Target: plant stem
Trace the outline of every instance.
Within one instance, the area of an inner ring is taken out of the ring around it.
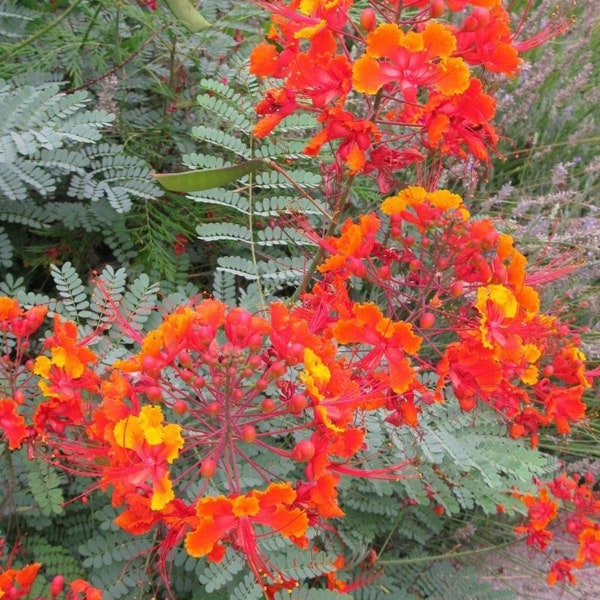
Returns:
[[[330,223],[323,237],[325,238],[334,234],[346,204],[347,199],[351,189],[354,178],[352,175],[348,181],[346,187],[340,196],[340,200],[336,211],[330,218]],[[292,304],[297,301],[300,296],[305,290],[308,282],[314,274],[317,268],[325,256],[320,247],[308,268],[301,284],[290,298],[290,303]]]
[[[31,44],[57,26],[80,4],[82,0],[75,0],[72,5],[68,8],[59,16],[45,27],[33,34],[29,37],[8,49],[4,54],[3,58],[11,56],[25,47]]]
[[[424,556],[412,558],[398,559],[378,560],[376,564],[383,565],[414,564],[440,560],[460,558],[464,557],[488,552],[513,545],[517,540],[513,540],[488,547],[470,550],[466,550],[461,552],[450,551],[443,554]]]

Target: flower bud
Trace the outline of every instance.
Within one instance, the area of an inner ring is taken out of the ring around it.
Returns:
[[[209,457],[210,458],[206,458],[201,462],[200,471],[201,476],[208,479],[214,475],[216,471],[217,465],[215,460]]]
[[[435,324],[435,315],[430,312],[426,312],[421,316],[420,323],[420,328],[427,330],[432,328]]]
[[[52,598],[56,597],[63,591],[65,579],[62,575],[56,575],[52,580],[50,587],[50,593]]]
[[[360,24],[361,28],[365,31],[370,32],[374,30],[376,25],[376,16],[375,11],[371,8],[366,8],[361,12],[360,19]]]
[[[441,16],[445,11],[445,5],[444,0],[432,0],[430,7],[430,18],[437,18]]]
[[[292,459],[301,462],[306,462],[310,461],[313,457],[315,453],[315,447],[313,443],[309,440],[302,440],[296,444],[292,451]]]
[[[255,427],[251,425],[247,425],[243,427],[241,433],[242,439],[247,443],[253,443],[257,435]]]

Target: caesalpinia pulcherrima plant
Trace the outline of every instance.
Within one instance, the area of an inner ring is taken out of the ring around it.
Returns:
[[[128,326],[126,315],[114,317],[139,349],[106,367],[92,348],[102,329],[81,340],[77,326],[56,315],[40,356],[29,356],[29,342],[45,321],[46,308],[22,309],[13,299],[0,298],[0,327],[7,345],[2,377],[11,384],[12,396],[0,400],[0,423],[9,449],[26,446],[32,458],[47,460],[76,476],[93,478],[89,488],[107,489],[120,512],[116,524],[133,535],[154,531],[162,573],[171,550],[182,544],[188,555],[219,563],[230,548],[242,555],[269,599],[280,589],[292,589],[298,582],[270,560],[261,544],[271,535],[311,553],[324,547],[337,519],[345,515],[338,496],[341,477],[396,479],[404,477],[410,461],[366,443],[369,418],[376,415],[390,428],[419,428],[419,414],[426,405],[456,401],[465,412],[485,403],[498,414],[511,438],[526,438],[536,447],[541,427],[565,434],[585,418],[584,394],[593,383],[576,335],[559,319],[542,311],[536,285],[560,275],[561,269],[532,271],[510,235],[500,232],[489,219],[473,219],[459,195],[435,187],[446,158],[488,160],[499,139],[492,124],[496,101],[482,83],[485,71],[513,76],[519,71],[519,53],[562,31],[567,23],[557,19],[534,39],[520,41],[500,0],[375,2],[358,12],[350,0],[297,0],[290,2],[258,2],[272,13],[272,25],[250,58],[250,71],[271,83],[257,109],[256,137],[267,136],[284,118],[299,110],[314,113],[320,129],[306,145],[305,154],[317,157],[326,144],[333,149],[333,162],[323,167],[332,216],[329,232],[320,236],[299,219],[319,252],[297,303],[274,302],[255,313],[209,298],[191,300],[164,316],[159,326],[145,335]],[[518,531],[527,534],[527,542],[544,550],[551,535],[546,526],[557,516],[557,499],[573,506],[565,529],[579,541],[578,555],[554,563],[548,581],[573,580],[572,569],[600,562],[599,501],[590,484],[562,476],[540,489],[540,496],[520,495],[529,515]],[[340,223],[355,178],[374,177],[384,200],[370,211]],[[29,576],[8,569],[0,574],[0,597],[14,598],[29,585]],[[324,585],[347,592],[356,584],[336,579],[334,570],[344,564],[341,555]],[[398,178],[411,164],[416,185],[398,185]],[[74,583],[66,597],[97,597]],[[43,399],[32,407],[32,384],[36,385]],[[364,290],[361,301],[353,299],[356,286]]]

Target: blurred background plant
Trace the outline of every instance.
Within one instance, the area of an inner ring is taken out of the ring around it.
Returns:
[[[555,306],[559,314],[581,328],[582,347],[594,367],[600,363],[600,148],[600,61],[600,17],[589,2],[579,2],[567,8],[573,16],[573,25],[565,34],[526,55],[519,80],[505,82],[500,89],[497,121],[499,130],[507,141],[501,146],[501,157],[494,161],[492,170],[480,178],[472,199],[482,212],[498,216],[506,228],[519,238],[526,249],[530,262],[555,266],[557,272],[570,263],[578,266],[569,274],[565,273],[546,286],[544,293],[546,304]],[[543,446],[571,460],[577,457],[600,460],[600,432],[597,419],[600,409],[600,399],[597,388],[589,393],[589,425],[564,446],[560,440],[552,438],[541,441]],[[524,26],[524,32],[534,33],[541,17],[559,9],[553,1],[541,0]]]

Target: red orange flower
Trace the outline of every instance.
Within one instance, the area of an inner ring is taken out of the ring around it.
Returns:
[[[356,60],[353,67],[353,87],[358,93],[375,94],[384,86],[392,83],[407,102],[416,103],[419,87],[431,87],[447,97],[464,92],[469,86],[469,71],[462,59],[451,56],[456,48],[456,40],[450,29],[437,22],[429,22],[420,34],[413,31],[405,33],[395,23],[383,23],[367,36],[365,54]]]
[[[264,526],[288,539],[301,547],[305,547],[309,522],[306,512],[294,505],[297,497],[296,493],[289,483],[273,484],[269,485],[265,491],[254,490],[247,494],[232,496],[203,497],[196,503],[196,518],[192,520],[193,530],[185,536],[185,546],[188,553],[195,557],[208,556],[209,560],[220,562],[224,556],[224,544],[229,543],[245,553],[250,566],[260,580],[268,569],[265,559],[261,556],[257,546],[254,528],[258,526]]]
[[[11,399],[0,399],[0,429],[8,441],[8,446],[11,451],[20,447],[22,442],[27,437],[27,428],[25,420],[17,411],[17,403]]]

